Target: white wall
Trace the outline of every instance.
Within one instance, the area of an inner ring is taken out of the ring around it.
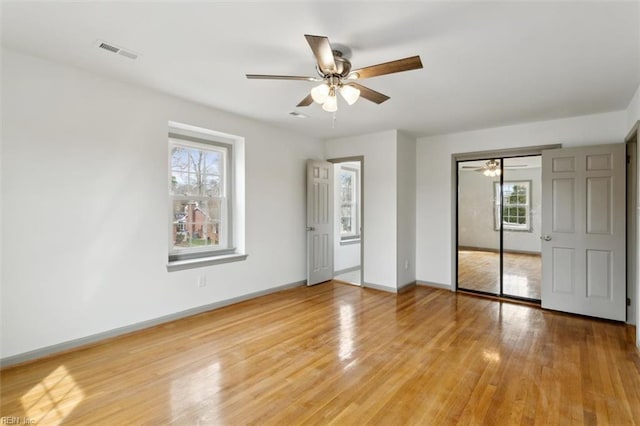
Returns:
[[[640,85],[639,85],[626,110],[626,129],[628,133],[640,118]]]
[[[361,256],[361,244],[352,242],[345,244],[341,244],[341,235],[340,231],[341,223],[340,219],[341,211],[341,201],[339,196],[340,192],[340,165],[339,163],[334,166],[334,222],[334,271],[340,271],[360,266]],[[354,163],[350,163],[350,167],[355,168],[361,167],[358,161]]]
[[[459,173],[458,182],[460,206],[458,213],[458,235],[460,246],[494,249],[500,249],[500,232],[495,230],[494,218],[494,182],[500,182],[499,177],[492,179],[472,170],[466,170]],[[504,181],[521,180],[531,181],[531,232],[504,230],[503,246],[505,250],[510,250],[540,253],[541,249],[540,231],[541,227],[541,169],[538,167],[522,169],[506,169]]]
[[[304,280],[306,275],[305,210],[305,159],[323,157],[320,142],[261,124],[252,120],[3,49],[2,54],[2,199],[2,358],[232,298]],[[167,273],[167,122],[171,120],[245,137],[246,175],[246,261]],[[200,275],[205,274],[208,286],[198,289],[196,283]]]
[[[531,123],[459,133],[419,138],[417,144],[416,162],[417,166],[417,215],[416,274],[418,280],[448,286],[452,286],[452,229],[455,213],[452,208],[452,154],[552,144],[563,144],[563,146],[574,146],[624,142],[626,131],[625,126],[627,118],[625,111],[607,113],[548,121]]]
[[[397,284],[399,288],[416,281],[415,266],[416,228],[416,140],[403,132],[398,132],[397,139],[397,262]]]
[[[397,169],[396,165],[397,151],[396,147],[397,135],[396,130],[392,130],[365,135],[335,139],[325,141],[325,158],[337,158],[357,156],[364,156],[363,169],[364,178],[363,183],[364,209],[363,213],[364,273],[363,279],[365,283],[395,291],[396,287],[396,247],[397,235],[396,222],[397,212],[396,207]]]

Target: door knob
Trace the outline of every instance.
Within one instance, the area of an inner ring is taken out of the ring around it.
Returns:
[[[539,237],[545,241],[551,241],[552,239],[553,238],[549,235],[546,235]]]
[[[307,227],[306,230],[309,231],[315,231],[315,228],[313,227]]]

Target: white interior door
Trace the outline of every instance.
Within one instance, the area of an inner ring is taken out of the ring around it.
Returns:
[[[312,285],[333,279],[333,164],[328,162],[313,160],[308,160],[307,165],[307,285]]]
[[[562,311],[622,321],[626,318],[625,267],[625,148],[623,144],[548,150],[542,152],[542,267],[543,271],[542,290],[542,307]]]

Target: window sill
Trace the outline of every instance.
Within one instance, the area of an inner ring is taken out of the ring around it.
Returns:
[[[205,257],[190,259],[171,261],[167,262],[167,270],[170,272],[174,271],[194,268],[234,262],[247,260],[248,254],[236,253],[232,254],[229,254]]]
[[[518,228],[509,228],[505,227],[504,226],[503,231],[508,232],[526,232],[530,233],[534,231],[533,230],[528,228],[516,229]],[[494,227],[494,231],[498,232],[501,230],[499,229],[495,229]]]
[[[353,238],[349,238],[341,239],[340,244],[342,246],[348,245],[359,244],[361,241],[360,237],[351,237]]]

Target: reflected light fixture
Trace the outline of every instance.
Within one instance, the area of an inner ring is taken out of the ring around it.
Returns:
[[[488,177],[493,177],[500,176],[501,174],[500,164],[497,161],[493,160],[489,160],[484,168],[483,175],[487,176]]]

